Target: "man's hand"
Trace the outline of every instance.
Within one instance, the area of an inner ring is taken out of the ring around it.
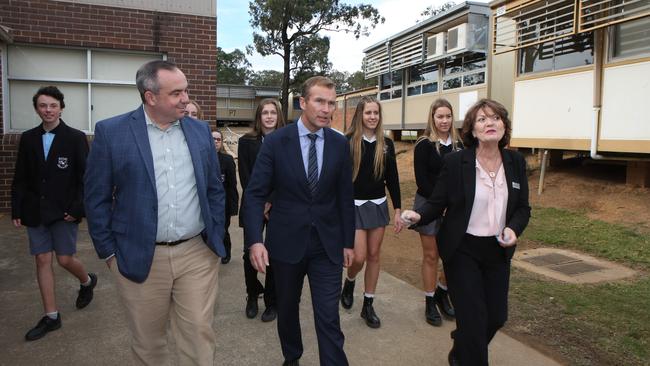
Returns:
[[[395,209],[394,224],[394,231],[395,233],[399,233],[403,228],[404,226],[401,219],[401,210],[399,209]]]
[[[268,253],[263,243],[254,243],[249,249],[249,258],[253,267],[260,273],[266,273],[266,268],[269,264]]]
[[[18,228],[22,226],[21,219],[19,218],[17,219],[13,219],[12,221],[14,225],[14,226]]]
[[[72,222],[76,221],[76,217],[75,219],[74,217],[69,215],[68,213],[64,213],[64,220],[68,222]]]
[[[508,227],[505,227],[501,235],[498,236],[497,239],[500,245],[505,248],[510,247],[515,245],[517,241],[517,236],[514,232],[513,230]]]
[[[343,265],[346,269],[352,265],[354,258],[354,250],[350,248],[344,248],[343,257]]]
[[[110,257],[110,258],[106,260],[106,264],[110,271],[110,269],[112,264],[115,259],[115,256],[114,256]]]

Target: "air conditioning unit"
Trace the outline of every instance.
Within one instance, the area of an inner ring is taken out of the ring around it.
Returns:
[[[444,33],[438,33],[434,35],[427,37],[427,44],[426,49],[427,55],[427,59],[431,59],[436,58],[444,54]]]
[[[467,32],[467,23],[464,23],[452,28],[447,31],[447,53],[451,53],[466,48]]]

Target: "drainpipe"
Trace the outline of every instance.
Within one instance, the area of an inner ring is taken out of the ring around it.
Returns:
[[[593,108],[593,115],[592,132],[590,148],[590,158],[597,160],[605,158],[597,153],[597,149],[600,124],[602,92],[603,58],[604,60],[604,34],[602,29],[598,29],[594,31],[594,77]]]

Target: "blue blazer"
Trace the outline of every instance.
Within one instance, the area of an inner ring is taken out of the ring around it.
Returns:
[[[158,212],[158,203],[152,154],[149,142],[143,106],[134,111],[98,122],[95,128],[95,135],[88,158],[85,176],[84,199],[89,232],[99,258],[106,258],[115,253],[120,272],[127,278],[140,283],[145,281],[151,268],[155,247]],[[225,192],[218,175],[220,171],[218,159],[207,123],[184,117],[180,122],[192,160],[196,181],[196,187],[205,228],[202,236],[208,247],[220,257],[226,256],[223,241],[225,216],[224,212]]]
[[[314,227],[330,260],[335,263],[342,263],[343,255],[343,248],[353,248],[355,223],[351,161],[348,142],[343,136],[329,128],[324,128],[324,140],[323,161],[316,191],[313,198],[309,189],[301,152],[297,124],[293,123],[268,135],[265,139],[255,163],[250,181],[246,188],[243,213],[244,217],[245,249],[253,244],[262,242],[263,220],[263,208],[269,194],[274,192],[273,204],[267,228],[265,245],[272,259],[291,264],[299,263],[304,256]]]

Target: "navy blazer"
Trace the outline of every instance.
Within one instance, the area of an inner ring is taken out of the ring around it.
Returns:
[[[418,225],[425,225],[444,214],[444,218],[437,236],[438,248],[443,261],[450,260],[459,246],[466,232],[468,226],[475,195],[476,181],[476,151],[474,147],[445,155],[442,171],[439,176],[433,192],[423,207],[416,211],[422,216]],[[522,234],[529,221],[531,209],[529,203],[528,181],[526,171],[526,162],[522,155],[515,151],[502,149],[501,154],[507,183],[508,197],[506,215],[506,226],[512,229],[518,237]],[[515,246],[505,248],[506,258],[510,259],[514,253]]]
[[[95,128],[95,135],[90,152],[85,177],[85,202],[89,232],[99,258],[106,258],[115,253],[120,272],[126,277],[136,282],[144,282],[149,274],[155,249],[158,213],[158,203],[152,154],[149,142],[143,106],[134,111],[98,122]],[[185,116],[180,122],[192,160],[196,181],[196,188],[205,228],[202,235],[209,248],[222,258],[226,255],[223,241],[225,217],[224,212],[225,192],[219,176],[220,167],[208,124]]]
[[[88,151],[88,145],[85,133],[68,126],[61,119],[59,125],[51,131],[56,135],[45,160],[42,137],[45,132],[41,125],[24,132],[21,136],[12,187],[12,219],[21,219],[21,223],[26,226],[35,227],[41,225],[49,225],[57,221],[64,220],[64,212],[80,221],[85,216],[83,205],[83,179]]]
[[[246,250],[253,244],[262,242],[264,204],[272,191],[274,195],[273,204],[267,228],[265,245],[272,259],[291,264],[297,263],[304,257],[313,227],[315,228],[330,260],[335,263],[343,263],[343,248],[354,248],[354,228],[355,224],[351,160],[349,146],[345,137],[329,128],[324,128],[324,140],[323,161],[317,187],[313,198],[309,189],[300,146],[297,124],[293,123],[274,132],[266,137],[256,160],[251,178],[245,191],[243,205],[245,245]]]

